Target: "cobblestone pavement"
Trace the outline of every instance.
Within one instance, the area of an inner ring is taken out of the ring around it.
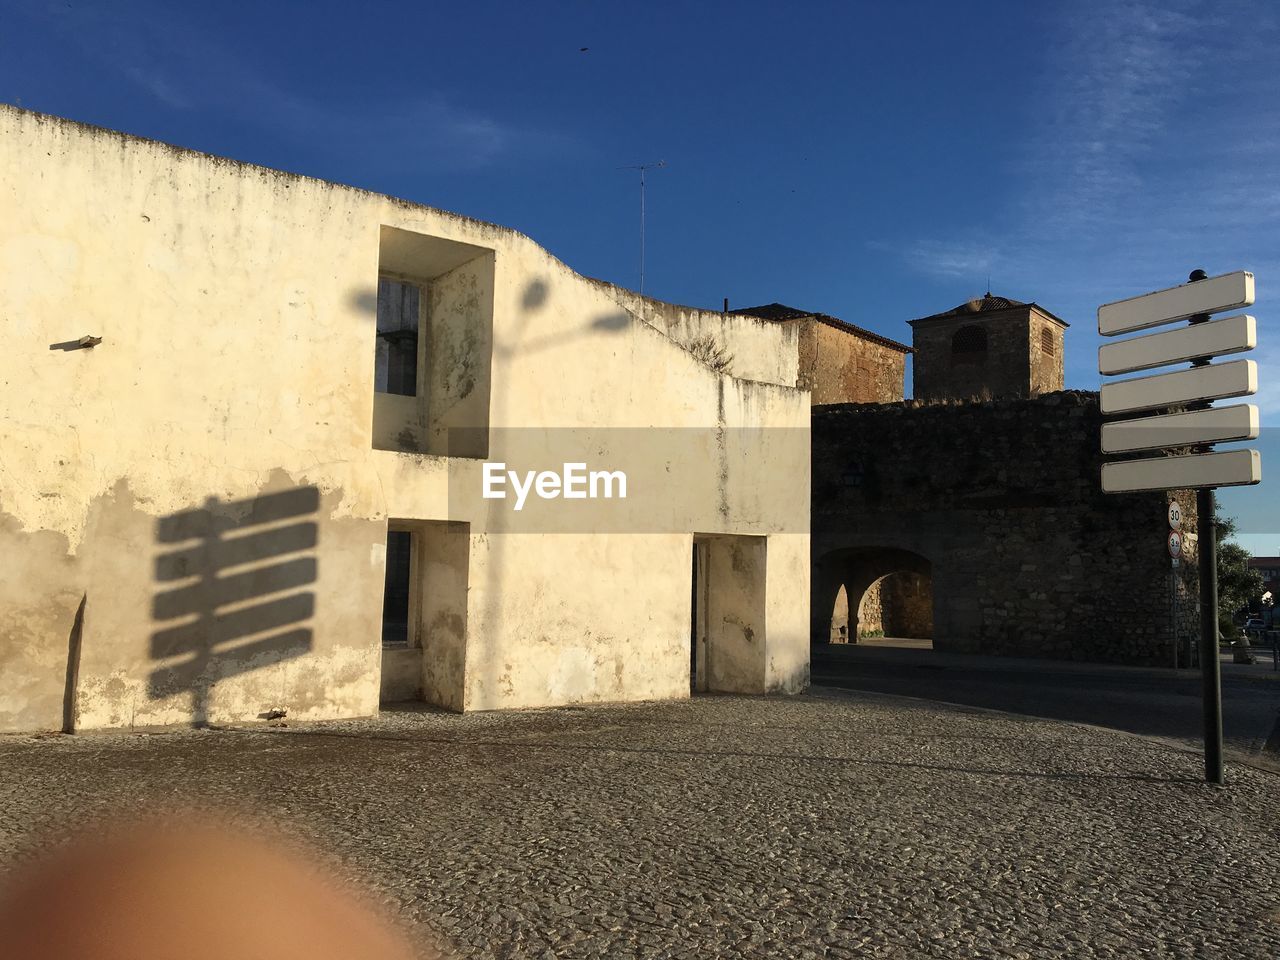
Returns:
[[[465,957],[1057,957],[1280,957],[1280,776],[1232,765],[1225,790],[1204,786],[1198,755],[1123,734],[1053,722],[821,688],[791,699],[709,697],[681,703],[458,716],[423,711],[385,714],[381,719],[267,729],[146,735],[0,738],[0,861],[24,857],[41,837],[102,813],[212,801],[273,822],[334,852],[421,934],[439,936]]]

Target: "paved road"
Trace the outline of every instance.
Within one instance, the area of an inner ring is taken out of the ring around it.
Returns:
[[[422,939],[441,939],[462,957],[1061,958],[1267,958],[1280,957],[1280,832],[1275,828],[1280,776],[1232,764],[1225,790],[1202,784],[1198,757],[1179,748],[1110,731],[877,695],[821,689],[793,698],[708,697],[676,703],[460,716],[425,711],[384,715],[378,720],[271,729],[142,735],[0,738],[0,864],[9,864],[93,817],[201,803],[235,810],[247,820],[267,821],[338,856]],[[245,877],[269,896],[272,877]]]
[[[1131,668],[1037,660],[941,654],[925,649],[859,644],[816,649],[812,669],[814,681],[845,688],[911,696],[1104,726],[1150,736],[1168,737],[1199,745],[1202,736],[1201,683],[1198,671]],[[1263,663],[1247,668],[1223,663],[1224,738],[1228,746],[1263,762],[1280,763],[1280,674],[1272,670],[1269,658]]]

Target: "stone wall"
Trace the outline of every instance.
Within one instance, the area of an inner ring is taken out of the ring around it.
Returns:
[[[904,396],[906,355],[903,351],[816,320],[804,320],[799,343],[799,386],[811,390],[813,404],[849,402],[864,403],[900,402]]]
[[[864,592],[856,608],[856,623],[857,637],[882,636],[900,638],[930,638],[932,634],[932,592],[929,578],[920,574],[908,572],[895,572],[873,582]],[[845,625],[850,625],[847,607],[837,605],[837,616],[843,613]]]
[[[868,636],[880,635],[884,632],[882,596],[882,586],[886,581],[882,579],[874,582],[866,589],[861,598],[857,603],[856,612],[857,639]]]
[[[1064,383],[1064,326],[1033,310],[1029,317],[1030,395],[1034,396],[1062,390]]]
[[[1063,383],[1063,326],[1042,314],[1030,304],[1001,310],[913,321],[913,393],[916,398],[927,400],[958,399],[1022,398],[1061,390]],[[955,335],[967,327],[985,332],[987,347],[984,355],[953,353]],[[1047,331],[1052,345],[1049,351],[1045,349],[1044,335]]]
[[[935,648],[940,650],[1172,666],[1175,642],[1194,634],[1194,599],[1198,590],[1194,564],[1185,562],[1174,576],[1166,546],[1168,494],[1157,493],[1104,496],[1099,487],[1099,414],[1096,394],[1071,391],[1031,399],[962,404],[833,405],[813,411],[813,614],[815,627],[830,617],[830,599],[840,584],[848,584],[851,599],[881,575],[909,568],[932,579]],[[1193,497],[1182,496],[1186,527],[1194,524]],[[1176,614],[1171,590],[1182,597]]]
[[[905,638],[931,638],[933,633],[932,586],[929,578],[916,573],[903,572],[890,575],[881,581],[882,627],[886,636]]]

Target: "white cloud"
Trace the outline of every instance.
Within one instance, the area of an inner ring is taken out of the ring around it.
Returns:
[[[966,289],[985,284],[988,277],[1003,261],[995,245],[978,240],[948,240],[920,239],[899,244],[887,241],[868,241],[866,247],[888,253],[899,258],[910,268],[919,273],[942,279],[958,279],[968,281]]]
[[[1047,62],[1047,79],[1038,102],[1039,129],[1029,142],[1020,166],[1034,185],[1028,211],[1038,218],[1079,229],[1112,221],[1117,199],[1123,204],[1147,185],[1143,162],[1154,146],[1162,141],[1190,80],[1199,68],[1199,46],[1194,42],[1197,23],[1188,13],[1195,5],[1186,1],[1130,2],[1116,4],[1061,7],[1064,19],[1052,25],[1052,33],[1067,38]]]

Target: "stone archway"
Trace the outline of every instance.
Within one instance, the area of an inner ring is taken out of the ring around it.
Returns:
[[[859,547],[833,551],[818,559],[813,582],[813,640],[818,643],[843,642],[855,643],[873,636],[895,636],[918,640],[931,640],[933,632],[932,565],[927,558],[911,551],[893,547]]]
[[[850,618],[856,625],[850,625],[851,631],[856,629],[855,641],[880,638],[931,642],[933,633],[932,582],[928,574],[907,570],[889,572],[872,582],[867,588],[858,602],[855,614]]]
[[[830,633],[830,643],[847,643],[857,639],[850,633],[851,618],[848,591],[842,583],[837,592],[832,611]]]

